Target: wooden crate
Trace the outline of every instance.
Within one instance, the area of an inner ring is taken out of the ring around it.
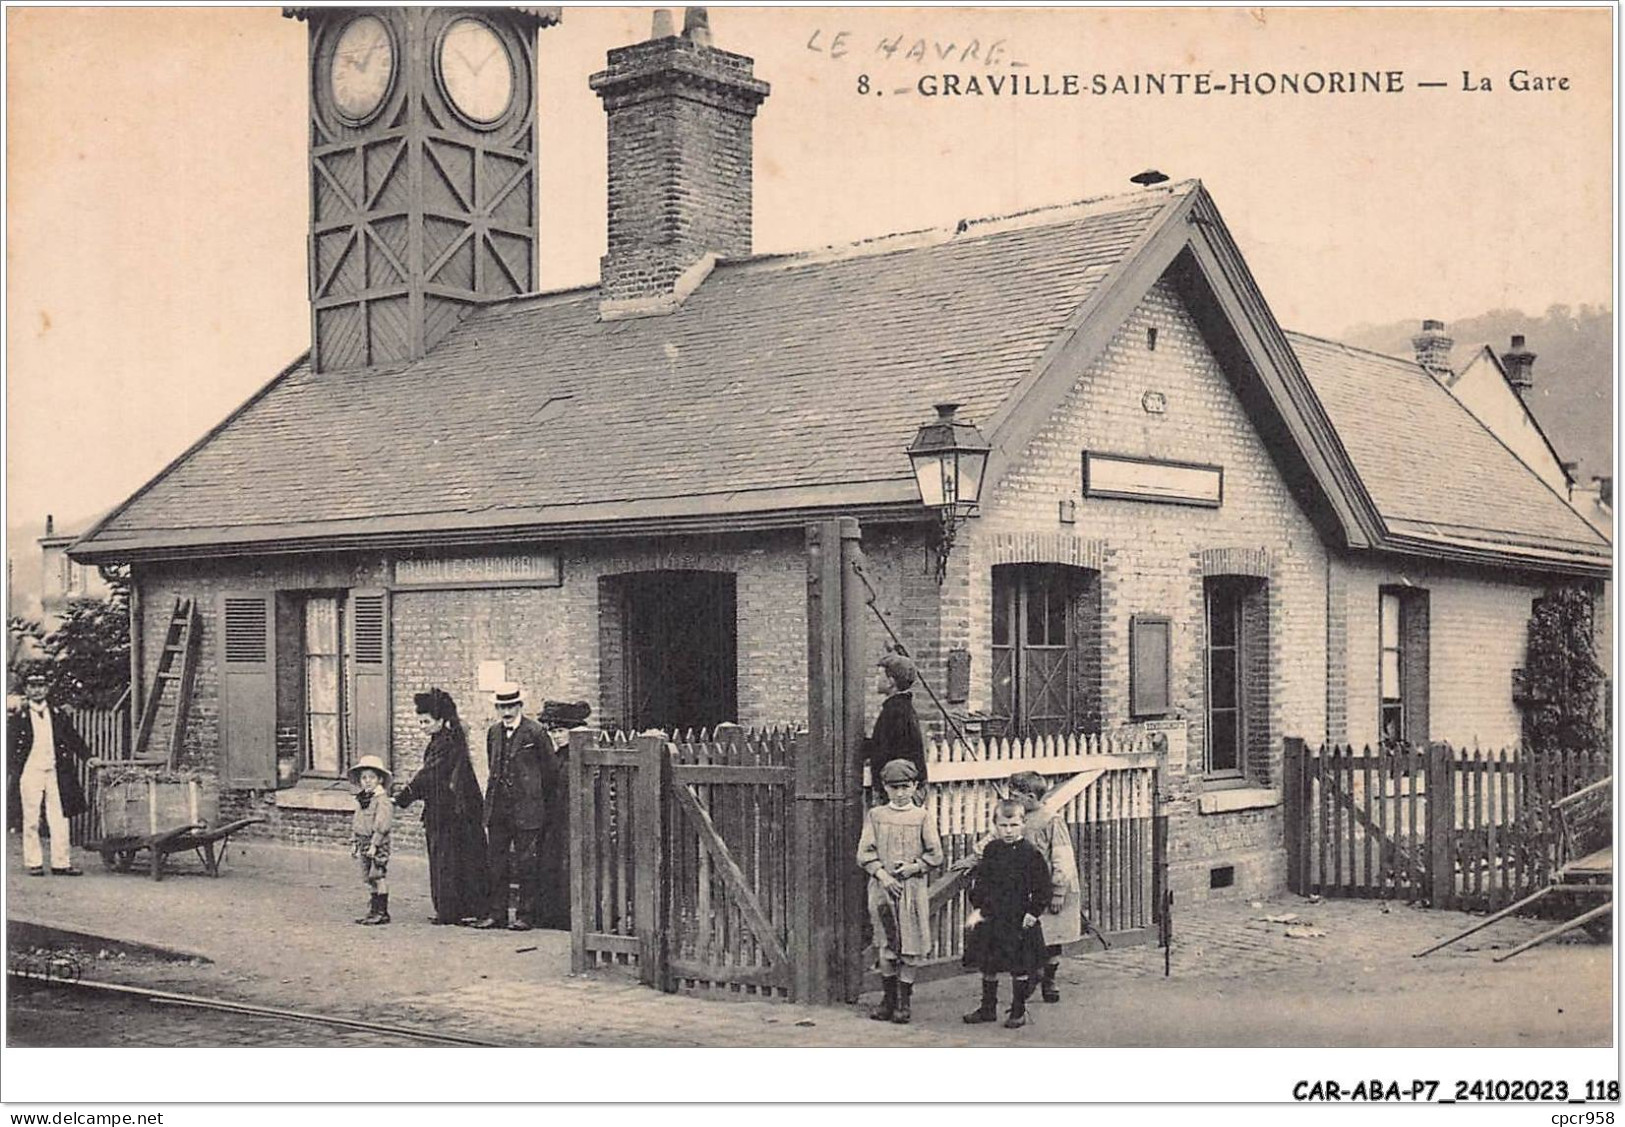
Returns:
[[[218,794],[211,789],[204,789],[197,780],[173,781],[147,778],[143,779],[127,779],[105,785],[100,789],[99,805],[103,838],[144,837],[189,824],[218,824]]]

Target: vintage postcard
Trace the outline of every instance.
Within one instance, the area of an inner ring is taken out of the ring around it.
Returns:
[[[772,1100],[1605,1104],[1619,1101],[1613,922],[1614,8],[66,7],[7,7],[7,995],[7,1102]],[[201,1078],[222,1047],[279,1048],[314,1067],[295,1085]],[[736,1053],[651,1054],[636,1093],[591,1049],[813,1049],[742,1070]],[[1031,1090],[949,1083],[991,1048],[1034,1049]],[[447,1048],[548,1050],[533,1069],[433,1068]],[[933,1049],[928,1093],[894,1074],[865,1048]],[[158,1070],[122,1053],[70,1081],[78,1050],[163,1048]]]

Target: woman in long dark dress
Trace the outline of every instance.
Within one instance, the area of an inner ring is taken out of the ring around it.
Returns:
[[[430,922],[444,926],[483,915],[488,903],[485,836],[482,795],[472,767],[465,734],[452,697],[437,688],[413,695],[419,722],[429,741],[420,770],[395,796],[395,804],[404,808],[421,799],[430,870],[430,891],[435,913]]]

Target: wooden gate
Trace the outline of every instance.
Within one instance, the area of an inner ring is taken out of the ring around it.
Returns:
[[[1523,749],[1466,752],[1442,743],[1423,748],[1396,744],[1357,752],[1350,747],[1307,748],[1301,739],[1286,740],[1284,786],[1288,883],[1293,892],[1337,897],[1427,900],[1433,907],[1494,911],[1543,886],[1554,864],[1558,843],[1550,809],[1554,801],[1609,772],[1608,756],[1602,748],[1536,753]]]
[[[921,968],[921,981],[962,973],[963,934],[969,910],[963,876],[951,870],[992,833],[991,813],[999,785],[1015,771],[1033,771],[1046,777],[1051,787],[1049,799],[1068,823],[1077,860],[1085,916],[1113,947],[1156,941],[1156,886],[1164,843],[1156,832],[1158,774],[1166,767],[1161,756],[1127,740],[1097,734],[1018,740],[975,740],[972,745],[934,740],[927,746],[927,808],[934,816],[949,867],[932,882],[933,958]],[[870,802],[881,801],[871,787]]]
[[[639,980],[662,989],[788,997],[792,987],[789,873],[793,736],[784,732],[750,732],[722,725],[716,733],[689,733],[686,738],[608,736],[591,730],[572,733],[570,763],[572,806],[572,965],[575,970],[614,964],[636,966]]]

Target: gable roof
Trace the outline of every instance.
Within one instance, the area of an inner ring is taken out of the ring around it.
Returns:
[[[995,446],[987,477],[1001,475],[1154,282],[1172,274],[1238,380],[1238,391],[1302,501],[1319,515],[1323,534],[1348,546],[1462,554],[1455,525],[1393,485],[1376,455],[1389,431],[1362,411],[1329,411],[1294,347],[1274,320],[1208,194],[1197,181],[809,253],[720,263],[678,307],[660,316],[601,320],[596,286],[488,304],[414,365],[315,375],[302,357],[133,496],[73,548],[87,559],[485,542],[583,534],[665,533],[800,523],[821,512],[906,520],[923,516],[903,450],[935,402],[959,402]],[[1490,562],[1605,568],[1560,520],[1544,512],[1495,530]],[[1465,461],[1445,461],[1423,495],[1459,493]],[[1472,416],[1439,387],[1426,410]],[[1537,510],[1560,502],[1548,492],[1527,498]]]
[[[1564,479],[1573,484],[1572,476],[1528,402],[1512,383],[1499,356],[1489,344],[1481,344],[1469,361],[1445,383],[1447,388],[1454,390],[1476,365],[1487,364],[1499,378],[1506,392],[1515,397],[1521,408],[1525,420],[1537,434]],[[1541,472],[1530,466],[1537,473]]]
[[[1520,548],[1554,557],[1608,552],[1607,541],[1415,360],[1397,358],[1298,333],[1287,334],[1391,534],[1401,539],[1436,540],[1442,545],[1480,545],[1486,549]]]

